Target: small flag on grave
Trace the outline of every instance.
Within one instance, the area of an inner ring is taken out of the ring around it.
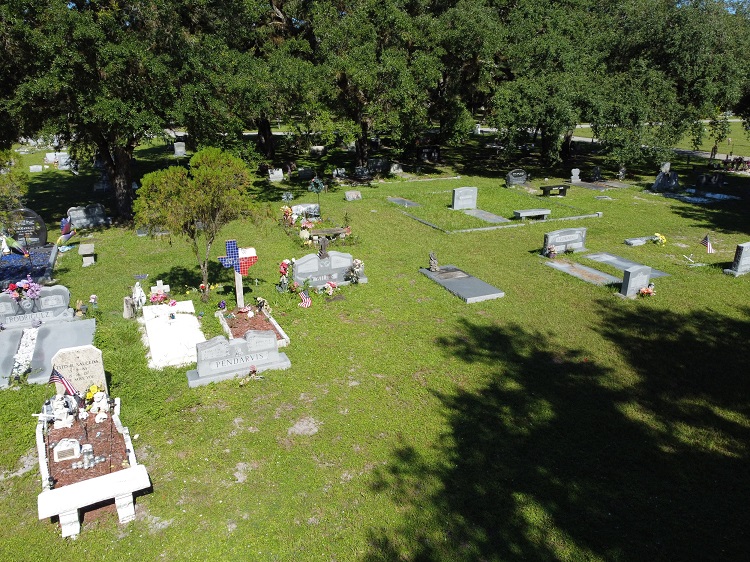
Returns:
[[[60,372],[53,368],[51,375],[47,384],[58,383],[62,385],[65,393],[74,397],[78,400],[79,396],[76,389],[73,386]]]
[[[712,254],[710,253],[715,253],[715,251],[709,238],[709,237],[708,233],[701,242],[701,244],[705,246],[707,249],[707,253]]]
[[[303,291],[300,293],[301,301],[298,305],[300,307],[305,308],[309,308],[311,305],[311,299],[307,291]]]

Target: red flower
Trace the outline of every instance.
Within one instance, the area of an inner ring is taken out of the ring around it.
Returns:
[[[9,292],[10,291],[12,291],[16,290],[17,286],[15,283],[10,283],[8,287]]]

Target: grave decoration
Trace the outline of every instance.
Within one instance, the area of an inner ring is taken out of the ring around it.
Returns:
[[[257,257],[255,249],[251,247],[247,248],[239,248],[237,244],[236,240],[228,240],[226,243],[226,256],[218,258],[221,264],[226,268],[233,268],[234,272],[237,306],[242,309],[245,306],[242,282],[242,276],[247,275],[249,268],[257,262]]]
[[[315,177],[310,183],[308,187],[308,190],[316,194],[318,202],[318,214],[320,214],[319,207],[320,209],[320,194],[325,188],[325,184],[319,178]]]
[[[750,241],[742,244],[737,245],[735,255],[731,267],[723,270],[724,273],[732,275],[736,277],[750,273]]]
[[[68,242],[70,238],[76,234],[76,231],[72,229],[72,224],[70,216],[61,219],[60,226],[61,234],[55,243],[58,247],[64,245]]]
[[[188,384],[191,388],[238,377],[244,377],[253,372],[257,373],[268,370],[281,370],[291,368],[291,363],[286,354],[278,351],[278,342],[275,332],[268,330],[250,330],[241,338],[228,339],[222,336],[217,336],[208,341],[197,344],[197,368],[187,373]]]
[[[134,493],[150,487],[150,480],[145,467],[138,464],[128,429],[120,420],[121,402],[119,398],[109,398],[100,351],[92,347],[64,349],[56,354],[51,375],[48,382],[56,384],[57,394],[44,403],[36,427],[36,440],[43,491],[38,496],[38,519],[58,517],[63,537],[75,537],[81,532],[80,513],[81,509],[114,499],[120,523],[126,523],[135,519]],[[94,380],[101,381],[105,386],[90,381]]]
[[[293,282],[302,287],[307,283],[311,287],[317,289],[322,288],[329,282],[333,282],[340,286],[352,283],[367,283],[367,278],[364,274],[364,263],[360,260],[354,260],[351,254],[334,251],[328,251],[326,257],[321,257],[317,254],[308,254],[292,263],[293,275]]]

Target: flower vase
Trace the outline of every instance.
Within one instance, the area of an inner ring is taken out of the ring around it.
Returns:
[[[32,299],[28,297],[23,297],[19,303],[22,310],[24,314],[33,313],[36,308],[36,299]]]

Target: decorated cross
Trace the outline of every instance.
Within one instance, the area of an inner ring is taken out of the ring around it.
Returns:
[[[244,308],[244,295],[242,289],[242,276],[247,275],[249,268],[257,262],[257,256],[254,248],[239,248],[237,244],[236,240],[226,240],[226,256],[219,257],[218,259],[225,268],[233,268],[235,272],[235,279],[237,302],[239,308]]]

